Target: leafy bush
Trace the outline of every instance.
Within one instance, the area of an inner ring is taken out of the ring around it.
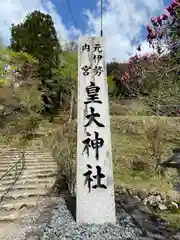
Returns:
[[[1,110],[0,114],[1,130],[1,135],[4,139],[12,142],[13,140],[21,144],[26,144],[33,136],[34,132],[38,125],[41,120],[41,116],[40,114],[42,107],[41,95],[38,89],[37,82],[34,78],[34,74],[36,71],[36,67],[37,61],[32,57],[26,53],[16,53],[11,50],[7,49],[1,49],[0,52],[1,69],[3,72],[2,83],[0,87],[0,102]],[[26,64],[26,69],[29,72],[26,72],[26,77],[25,79],[24,64]]]
[[[125,72],[121,79],[131,90],[132,94],[137,95],[148,95],[145,99],[146,104],[153,106],[156,106],[160,104],[176,104],[180,101],[179,94],[179,63],[180,52],[179,37],[180,9],[180,4],[179,0],[175,0],[167,9],[170,14],[164,14],[155,18],[151,18],[152,26],[147,25],[147,39],[150,45],[154,50],[154,54],[142,54],[140,45],[137,49],[138,53],[134,56],[129,59],[128,66],[128,71]]]
[[[59,63],[59,54],[61,50],[57,37],[56,31],[54,27],[54,24],[50,15],[42,13],[39,11],[35,11],[27,15],[24,22],[17,25],[12,24],[11,33],[11,49],[16,52],[24,51],[36,58],[39,62],[39,73],[41,80],[44,85],[47,79],[51,78],[52,74],[51,72],[53,67],[58,67]]]
[[[52,153],[52,155],[56,161],[58,165],[58,179],[65,175],[65,180],[68,186],[69,191],[74,195],[75,194],[76,174],[76,122],[72,122],[71,124],[64,124],[61,128],[51,132],[48,135],[44,140],[45,144],[50,150]]]

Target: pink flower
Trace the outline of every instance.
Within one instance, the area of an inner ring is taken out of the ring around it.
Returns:
[[[125,82],[128,80],[125,76],[122,76],[121,80]]]
[[[129,79],[129,73],[128,72],[124,72],[124,74],[121,79],[123,81],[127,82]]]
[[[161,25],[162,24],[162,20],[160,16],[157,17],[157,22]]]
[[[163,38],[163,34],[161,32],[158,37],[161,39]]]
[[[167,20],[168,19],[168,15],[167,14],[163,14],[161,18],[163,20]]]
[[[152,19],[151,17],[151,22],[153,23],[157,22],[157,18],[153,17]]]
[[[146,27],[148,32],[150,32],[148,33],[152,32],[152,29],[148,24],[147,27]]]
[[[149,39],[153,40],[154,39],[157,37],[157,32],[150,32],[152,33],[148,34],[147,38],[149,41]]]
[[[147,37],[147,41],[148,41],[151,46],[152,44],[152,39]]]
[[[139,58],[137,55],[137,53],[134,57],[135,60],[138,60]]]
[[[127,77],[129,77],[129,73],[127,72],[126,72],[123,74]]]
[[[180,6],[180,2],[179,2],[175,0],[174,0],[172,4],[171,4],[173,8],[177,8],[175,7]]]
[[[166,9],[167,11],[172,10],[172,5],[170,4]]]
[[[172,5],[169,5],[166,9],[169,13],[173,11],[173,9]]]

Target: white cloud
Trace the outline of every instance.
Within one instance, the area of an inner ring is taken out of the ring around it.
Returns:
[[[58,14],[55,7],[50,0],[29,0],[31,1],[25,0],[0,0],[0,32],[4,43],[9,44],[10,36],[10,28],[12,23],[17,24],[20,22],[22,22],[27,14],[35,10],[38,10],[42,12],[47,14],[48,13],[50,14],[54,22],[56,29],[57,32],[59,36],[62,40],[67,40],[68,38],[69,33],[67,28],[63,25],[61,18]]]
[[[125,61],[129,59],[129,57],[136,53],[136,49],[137,45],[133,42],[139,40],[139,44],[141,42],[143,51],[149,52],[153,50],[149,48],[147,41],[140,41],[142,38],[142,27],[146,25],[150,22],[150,18],[154,16],[159,12],[163,11],[164,7],[163,0],[106,0],[105,8],[103,12],[103,25],[105,41],[105,49],[108,62],[114,58],[121,61]],[[85,14],[88,18],[88,30],[87,35],[91,35],[100,36],[100,17],[97,13],[92,13],[86,9]],[[99,2],[98,0],[97,6],[99,6]]]
[[[103,24],[105,40],[105,49],[108,62],[114,58],[121,61],[125,61],[129,59],[129,57],[136,53],[137,42],[142,38],[142,27],[149,23],[152,16],[156,16],[156,13],[164,10],[163,0],[104,0]],[[69,36],[73,38],[82,34],[80,30],[74,28],[73,26],[68,29],[63,25],[61,17],[57,12],[56,9],[51,0],[0,0],[0,34],[6,44],[9,44],[10,36],[10,28],[12,23],[17,24],[23,20],[27,14],[35,10],[50,14],[55,24],[56,30],[62,43],[68,40]],[[100,21],[99,10],[93,13],[86,10],[85,13],[86,17],[83,21],[87,21],[88,25],[87,32],[83,35],[100,36]],[[149,52],[153,50],[148,47],[148,42],[141,40],[143,51]],[[97,0],[97,9],[99,9],[100,2]]]

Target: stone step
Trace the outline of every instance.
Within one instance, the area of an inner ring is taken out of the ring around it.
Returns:
[[[30,154],[26,154],[25,157],[26,160],[31,160],[29,159],[34,160],[35,160],[38,159],[36,160],[40,159],[41,161],[48,160],[53,160],[53,159],[52,155],[46,155],[42,153],[34,153]]]
[[[9,158],[16,155],[17,156],[21,156],[21,152],[20,152],[17,150],[13,150],[13,151],[6,149],[2,150],[4,151],[0,151],[1,156],[2,157],[0,158],[5,157]]]
[[[37,188],[40,189],[48,189],[52,187],[53,185],[54,184],[50,182],[48,183],[44,183],[32,184],[26,183],[28,184],[16,184],[12,187],[10,191],[15,190],[13,191],[18,190],[25,190],[23,191],[37,189]],[[3,186],[4,185],[0,186],[0,195],[6,191],[8,187],[7,185]],[[10,188],[10,185],[9,186]]]
[[[41,162],[54,161],[53,157],[51,156],[45,156],[43,153],[41,154],[42,153],[36,154],[35,153],[31,155],[26,155],[25,158],[26,163],[28,161],[37,162]],[[17,156],[7,157],[0,156],[0,163],[9,163],[18,161],[20,159],[20,155],[18,158]]]
[[[24,166],[24,168],[23,172],[25,169],[32,170],[30,169],[35,170],[33,169],[40,170],[44,169],[46,170],[50,169],[52,170],[57,168],[57,165],[50,164],[48,165],[39,164],[29,165],[29,167],[26,163]],[[12,166],[8,167],[1,167],[0,165],[0,173],[2,174],[9,170]],[[17,165],[17,168],[21,168],[21,165]],[[15,167],[11,170],[12,172],[14,168],[15,171],[16,167]]]
[[[27,184],[47,184],[51,182],[52,184],[55,180],[55,177],[49,177],[45,178],[44,179],[42,178],[38,179],[40,178],[33,178],[29,179],[31,178],[20,179],[16,181],[16,185],[19,184],[17,185],[21,184],[21,185],[29,183]],[[2,179],[0,182],[0,186],[8,186],[14,182],[14,180],[12,179],[8,180]]]
[[[39,197],[32,197],[28,198],[16,199],[7,200],[4,202],[0,203],[0,210],[3,211],[1,210],[5,211],[9,211],[13,209],[15,210],[19,210],[21,208],[26,207],[24,208],[29,208],[35,206],[39,201],[43,199],[44,198],[37,196]],[[51,197],[51,199],[57,199],[57,197]]]
[[[29,177],[33,174],[33,176],[39,175],[43,175],[46,176],[44,175],[49,174],[56,173],[57,169],[54,168],[50,169],[52,168],[48,168],[46,169],[23,169],[21,175],[22,176],[24,176],[28,178]],[[10,178],[14,177],[15,172],[15,168],[13,171],[11,171],[8,173],[7,174],[3,179],[12,179]],[[16,174],[18,174],[22,171],[20,170],[16,172],[18,173]],[[2,173],[1,175],[3,175]]]
[[[36,165],[35,166],[39,165],[42,166],[52,166],[54,167],[55,166],[56,168],[57,164],[55,161],[46,161],[48,162],[40,161],[25,161],[25,165],[28,166],[32,166]],[[16,162],[15,161],[10,163],[6,162],[0,162],[0,169],[3,168],[7,168],[5,169],[9,168],[8,169],[13,166]]]
[[[36,155],[38,155],[36,156],[42,155],[46,157],[50,157],[51,156],[51,152],[49,151],[45,151],[42,149],[36,149],[36,147],[33,149],[28,149],[25,153],[25,155],[29,156]],[[6,158],[21,157],[22,155],[22,153],[20,151],[16,150],[12,151],[8,150],[3,150],[5,151],[0,151],[1,157],[1,158],[6,157]]]
[[[39,168],[30,169],[27,167],[26,169],[26,166],[23,170],[23,174],[22,172],[23,175],[28,175],[34,173],[34,174],[39,173],[44,173],[44,175],[47,173],[52,172],[57,170],[57,168],[51,167],[53,168],[48,167],[44,168],[38,167]]]
[[[0,213],[0,222],[12,222],[18,220],[19,220],[23,217],[25,216],[26,209],[23,209],[22,207],[22,209],[18,211],[16,210],[6,211],[1,210]]]
[[[44,172],[34,173],[29,174],[31,175],[27,174],[28,175],[24,174],[19,176],[18,180],[25,179],[32,179],[36,178],[41,179],[47,179],[49,177],[55,177],[57,176],[57,172],[56,171],[50,172],[49,171],[45,173]],[[1,181],[6,180],[12,180],[12,176],[8,175],[4,177]]]
[[[19,227],[18,225],[18,221],[8,222],[0,221],[0,240],[5,240],[10,239],[11,235],[15,232],[16,232]]]
[[[35,188],[37,189],[26,189],[26,192],[24,189],[20,190],[12,190],[6,194],[3,198],[4,201],[8,199],[18,199],[30,197],[35,196],[45,196],[49,193],[49,189],[41,189]]]

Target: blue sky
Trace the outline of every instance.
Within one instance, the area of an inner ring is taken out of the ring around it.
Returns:
[[[94,12],[97,12],[97,1],[95,0],[75,0],[77,1],[71,0],[60,0],[62,1],[56,0],[51,1],[53,2],[57,9],[57,11],[60,15],[62,18],[64,24],[68,27],[75,23],[73,21],[71,15],[71,14],[69,11],[67,3],[69,1],[73,14],[74,17],[75,15],[75,19],[77,27],[81,29],[84,33],[87,31],[87,27],[88,27],[85,15],[83,13],[84,10],[87,9]],[[164,0],[164,5],[167,6],[173,1],[170,0]],[[104,0],[102,1],[106,2]],[[150,1],[152,0],[148,0]]]
[[[0,34],[5,44],[8,44],[10,39],[10,33],[9,29],[12,23],[16,24],[23,20],[26,14],[35,10],[39,10],[43,12],[48,13],[52,16],[60,41],[62,45],[70,39],[77,39],[78,36],[99,36],[100,32],[100,27],[99,4],[99,0],[29,0],[31,1],[23,0],[0,0],[1,4],[0,13]],[[145,25],[150,23],[150,17],[164,13],[165,8],[170,4],[172,0],[103,0],[104,10],[103,24],[104,28],[105,48],[108,62],[114,58],[121,61],[125,61],[136,52],[136,48],[137,44],[142,43],[143,51],[146,52],[153,51],[149,47],[145,39],[146,34]],[[75,19],[76,25],[75,25],[68,7],[68,2],[69,2]]]
[[[86,32],[87,28],[87,23],[85,15],[83,14],[85,9],[89,9],[91,11],[95,11],[96,9],[96,5],[97,1],[95,0],[79,0],[75,1],[73,0],[69,0],[69,4],[72,10],[73,16],[74,16],[77,27],[78,28],[79,28],[84,32]],[[60,15],[62,17],[63,23],[68,27],[75,23],[74,22],[72,19],[72,16],[69,10],[68,5],[68,0],[60,0],[62,1],[56,0],[51,1],[53,2],[57,9],[57,11]]]
[[[71,0],[54,0],[52,1],[56,7],[57,11],[62,18],[63,23],[68,27],[69,27],[72,25],[76,24],[77,28],[78,28],[84,33],[86,33],[88,28],[88,22],[84,13],[84,11],[88,9],[88,10],[97,14],[97,0],[75,0],[77,1]],[[165,7],[166,7],[173,1],[171,0],[164,0],[163,2]],[[68,5],[68,1],[71,8],[72,14],[71,13],[69,10]],[[75,23],[74,24],[73,17],[74,15],[75,21]],[[161,13],[161,9],[159,9],[160,14]],[[145,31],[142,31],[142,36],[144,32]],[[107,2],[104,0],[103,0],[103,2]],[[151,0],[148,1],[151,2]],[[120,1],[122,0],[118,0]]]

